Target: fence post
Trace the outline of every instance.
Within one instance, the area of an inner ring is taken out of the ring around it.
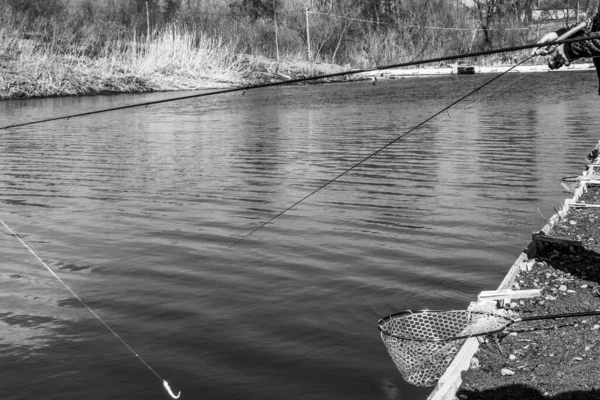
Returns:
[[[147,26],[147,37],[146,41],[149,42],[150,40],[150,27],[149,10],[148,1],[145,2],[146,8]]]
[[[308,5],[305,9],[306,32],[307,48],[307,55],[308,61],[312,61],[310,43],[309,18],[308,15],[309,14],[309,10]]]
[[[275,5],[275,0],[273,0],[273,8],[274,16],[275,34],[276,54],[276,60],[279,61],[279,55],[278,40],[278,36],[277,17]]]

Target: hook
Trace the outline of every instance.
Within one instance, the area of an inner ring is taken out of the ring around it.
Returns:
[[[163,380],[163,384],[165,388],[168,392],[170,396],[174,399],[178,399],[180,397],[181,393],[181,391],[176,395],[174,394],[167,381],[165,380]]]

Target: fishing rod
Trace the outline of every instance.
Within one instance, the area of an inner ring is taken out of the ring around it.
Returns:
[[[313,81],[321,79],[326,79],[390,69],[421,65],[425,64],[449,61],[464,58],[470,58],[526,49],[539,48],[541,44],[537,43],[482,51],[415,61],[379,66],[371,68],[298,78],[275,82],[255,84],[208,92],[152,101],[144,102],[74,114],[15,124],[8,125],[0,127],[1,130],[38,124],[54,121],[63,120],[109,112],[172,102],[184,100],[218,95],[223,94],[262,88],[302,83]],[[600,35],[569,39],[563,38],[564,35],[554,41],[548,41],[543,44],[544,47],[556,46],[562,44],[594,39],[600,39]]]
[[[517,63],[505,71],[491,79],[429,117],[420,123],[373,152],[325,183],[320,186],[304,197],[271,218],[233,243],[229,248],[233,247],[258,231],[315,194],[375,156],[408,135],[470,96],[503,76],[520,65],[541,54],[544,50],[549,53],[556,50],[552,47],[559,42],[565,42],[565,39],[582,30],[587,25],[584,21],[562,35],[555,42],[545,42],[536,46],[537,50],[533,52],[530,56]]]

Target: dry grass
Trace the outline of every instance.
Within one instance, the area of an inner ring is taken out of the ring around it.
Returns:
[[[83,95],[93,94],[203,89],[227,86],[240,82],[247,73],[240,57],[218,39],[208,38],[191,31],[168,27],[147,42],[131,41],[126,43],[118,42],[107,43],[99,50],[92,52],[84,46],[65,48],[55,43],[48,43],[24,38],[18,31],[0,29],[0,53],[2,57],[0,65],[0,99],[17,98]]]

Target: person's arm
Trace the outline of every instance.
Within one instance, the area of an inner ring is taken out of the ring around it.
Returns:
[[[593,60],[594,66],[595,64],[597,75],[600,83],[600,57],[594,57]],[[598,94],[600,95],[600,85],[599,88]]]
[[[558,46],[551,46],[548,48],[538,48],[532,52],[539,55],[553,55],[548,65],[552,69],[556,69],[561,67],[562,65],[569,66],[571,61],[580,58],[600,56],[600,38],[563,44]],[[585,27],[579,32],[570,37],[595,36],[600,35],[600,11],[594,18],[585,21]],[[562,28],[555,32],[551,32],[542,37],[538,43],[544,43],[558,40],[561,36],[576,25],[566,28]]]
[[[573,60],[581,58],[600,56],[600,38],[592,39],[578,42],[568,43],[564,45],[564,56],[569,60]],[[583,33],[584,36],[596,36],[600,35],[600,12],[591,19],[587,21],[587,25]],[[595,60],[594,64],[598,67]]]

